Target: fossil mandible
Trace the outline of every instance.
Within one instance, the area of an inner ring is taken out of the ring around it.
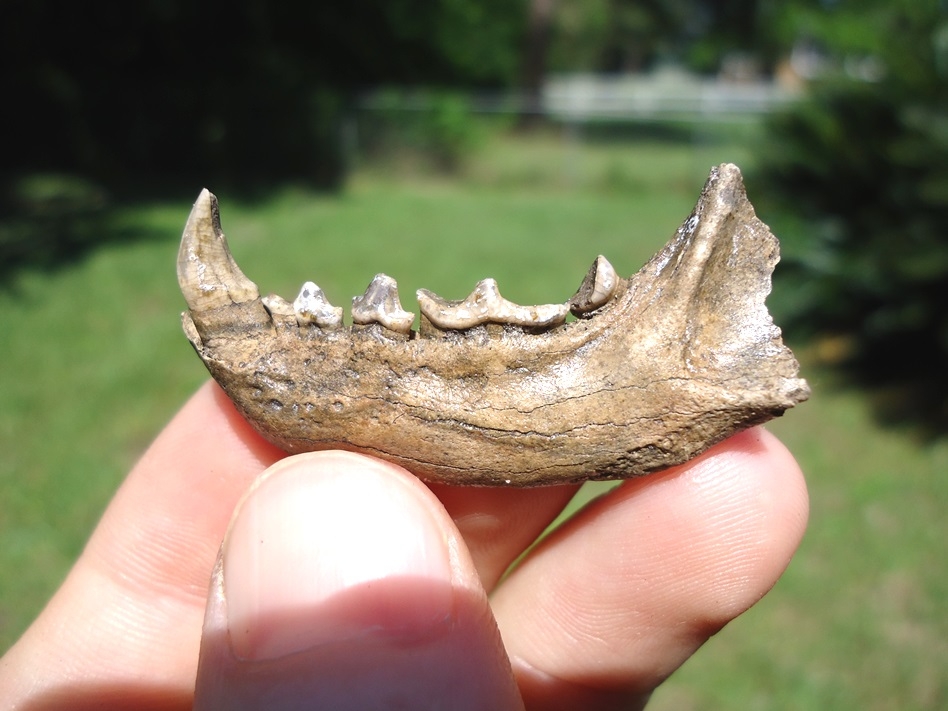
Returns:
[[[734,433],[777,416],[808,397],[809,389],[764,304],[779,244],[748,201],[738,167],[726,164],[713,168],[695,208],[666,246],[633,277],[622,279],[603,256],[596,259],[576,294],[564,303],[522,307],[503,298],[494,279],[485,279],[465,300],[451,301],[419,289],[420,330],[412,330],[414,315],[402,309],[395,280],[380,273],[352,304],[352,325],[344,326],[341,309],[331,305],[317,284],[307,282],[293,303],[274,295],[263,297],[233,260],[222,232],[216,198],[205,189],[198,197],[185,228],[178,258],[178,280],[189,309],[183,315],[183,327],[196,352],[245,418],[268,440],[289,453],[336,448],[362,452],[402,465],[424,480],[463,485],[533,486],[638,476],[684,462]]]

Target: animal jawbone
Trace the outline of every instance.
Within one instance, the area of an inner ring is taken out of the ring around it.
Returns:
[[[809,391],[764,304],[778,252],[777,240],[753,212],[737,167],[726,164],[713,169],[694,210],[665,247],[634,276],[622,279],[603,256],[596,259],[575,295],[565,303],[522,307],[503,298],[494,280],[482,280],[467,299],[453,302],[419,289],[420,329],[412,330],[414,315],[402,309],[394,279],[377,274],[363,295],[353,298],[350,327],[316,284],[307,282],[293,303],[274,295],[264,297],[233,261],[221,228],[216,198],[205,189],[197,199],[184,231],[178,259],[178,280],[189,308],[183,315],[183,328],[199,356],[245,418],[268,440],[290,453],[328,449],[356,450],[401,464],[423,479],[453,484],[531,486],[638,476],[684,462],[733,433],[777,416],[808,397]]]

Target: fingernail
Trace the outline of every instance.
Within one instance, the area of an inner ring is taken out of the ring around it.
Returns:
[[[268,660],[366,634],[418,637],[419,630],[441,628],[452,613],[452,557],[443,521],[432,509],[432,503],[407,477],[387,464],[347,453],[327,452],[291,457],[275,465],[252,489],[237,509],[223,547],[223,586],[231,645],[238,658]],[[399,596],[395,605],[387,593],[401,583],[410,584],[412,594]]]

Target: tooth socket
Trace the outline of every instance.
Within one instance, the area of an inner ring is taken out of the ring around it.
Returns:
[[[207,346],[211,346],[218,340],[240,339],[246,337],[246,333],[258,330],[273,331],[274,327],[273,319],[259,298],[252,301],[231,304],[201,311],[192,310],[187,312],[201,341]]]
[[[609,302],[617,292],[620,280],[613,266],[604,256],[600,255],[592,264],[577,292],[568,302],[569,309],[576,317],[587,318],[594,312]]]
[[[447,333],[445,330],[438,327],[425,315],[423,309],[419,318],[419,326],[418,333],[421,338],[443,338]]]
[[[377,274],[367,288],[363,295],[354,297],[352,301],[352,318],[354,324],[361,325],[380,324],[387,329],[402,334],[409,334],[414,320],[414,314],[403,310],[399,300],[396,281],[385,274]]]

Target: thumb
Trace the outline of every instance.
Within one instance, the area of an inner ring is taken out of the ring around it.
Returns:
[[[195,709],[351,709],[384,708],[523,709],[486,595],[458,532],[438,500],[423,484],[399,467],[347,452],[323,452],[286,458],[261,475],[235,511],[215,569],[207,607],[196,686]]]

